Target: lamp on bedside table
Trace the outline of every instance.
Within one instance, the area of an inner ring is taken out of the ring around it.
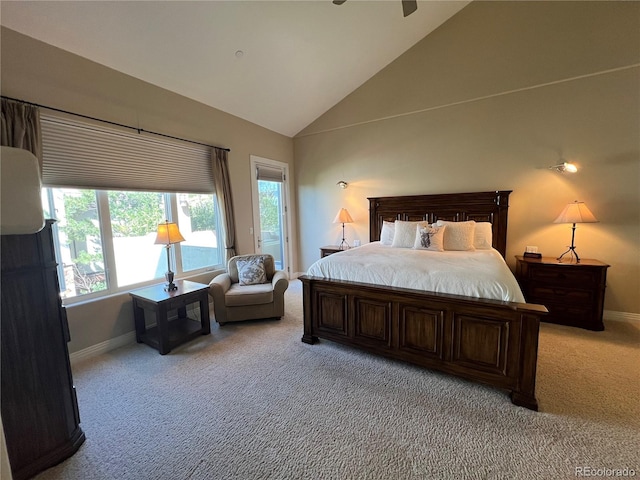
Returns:
[[[178,228],[177,224],[166,221],[158,225],[157,236],[154,243],[157,244],[162,244],[166,245],[167,262],[168,268],[165,277],[168,283],[165,287],[165,291],[172,291],[177,290],[177,286],[173,283],[174,277],[174,272],[171,271],[170,258],[170,249],[171,245],[180,242],[185,241]]]
[[[348,211],[344,208],[341,208],[334,220],[333,223],[342,223],[342,241],[339,246],[340,251],[345,249],[345,248],[349,249],[349,244],[345,241],[344,227],[345,223],[352,223],[354,222]]]
[[[574,241],[575,235],[576,223],[597,223],[598,221],[590,210],[586,206],[584,202],[580,202],[576,200],[576,201],[567,205],[553,223],[572,223],[572,235],[571,246],[556,260],[561,261],[563,256],[570,252],[570,257],[575,257],[577,263],[581,262],[575,248]]]

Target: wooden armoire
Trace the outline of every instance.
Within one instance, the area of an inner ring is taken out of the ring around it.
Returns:
[[[65,309],[61,304],[52,233],[53,221],[47,220],[44,229],[34,234],[0,236],[1,274],[1,346],[0,355],[1,377],[0,404],[7,449],[14,480],[30,478],[41,471],[62,461],[77,451],[85,439],[80,423],[77,401],[70,364],[67,344],[70,339]]]

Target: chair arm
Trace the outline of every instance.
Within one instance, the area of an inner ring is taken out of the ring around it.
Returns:
[[[230,289],[231,285],[231,280],[230,276],[226,273],[222,273],[211,280],[209,284],[209,293],[213,298],[215,304],[224,305],[224,297],[226,292]]]
[[[272,279],[272,283],[274,292],[275,293],[283,294],[287,289],[289,284],[288,276],[286,272],[282,271],[276,271]]]

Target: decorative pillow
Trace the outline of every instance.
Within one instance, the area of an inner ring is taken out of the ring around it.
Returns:
[[[420,222],[402,221],[397,220],[395,223],[395,230],[392,245],[392,247],[399,248],[413,248],[415,240],[417,226],[428,226],[428,222],[424,221]]]
[[[381,243],[385,245],[392,245],[395,229],[395,223],[386,221],[383,221],[383,225],[381,230],[380,239]]]
[[[489,222],[476,222],[475,228],[474,241],[474,247],[477,249],[491,249],[492,247],[493,236],[492,233],[492,224]]]
[[[419,249],[435,251],[444,251],[444,232],[446,227],[440,227],[431,225],[423,226],[418,225],[416,231],[415,242],[413,248],[415,249]]]
[[[267,279],[264,261],[261,257],[252,257],[254,258],[242,259],[238,259],[236,263],[238,271],[239,283],[241,285],[253,285],[266,283]]]
[[[445,226],[447,227],[444,234],[444,250],[462,251],[475,250],[474,244],[475,228],[476,222],[472,220],[471,221],[455,222],[437,220],[437,226]]]

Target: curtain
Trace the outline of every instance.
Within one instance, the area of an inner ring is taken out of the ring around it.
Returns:
[[[236,237],[235,220],[233,210],[233,205],[230,181],[228,167],[228,152],[222,149],[212,148],[212,162],[213,174],[216,192],[216,197],[223,225],[225,236],[226,260],[236,255],[235,241]]]
[[[34,154],[39,161],[41,173],[42,171],[42,143],[39,108],[38,107],[7,99],[2,98],[1,103],[1,126],[0,145],[24,149]]]

